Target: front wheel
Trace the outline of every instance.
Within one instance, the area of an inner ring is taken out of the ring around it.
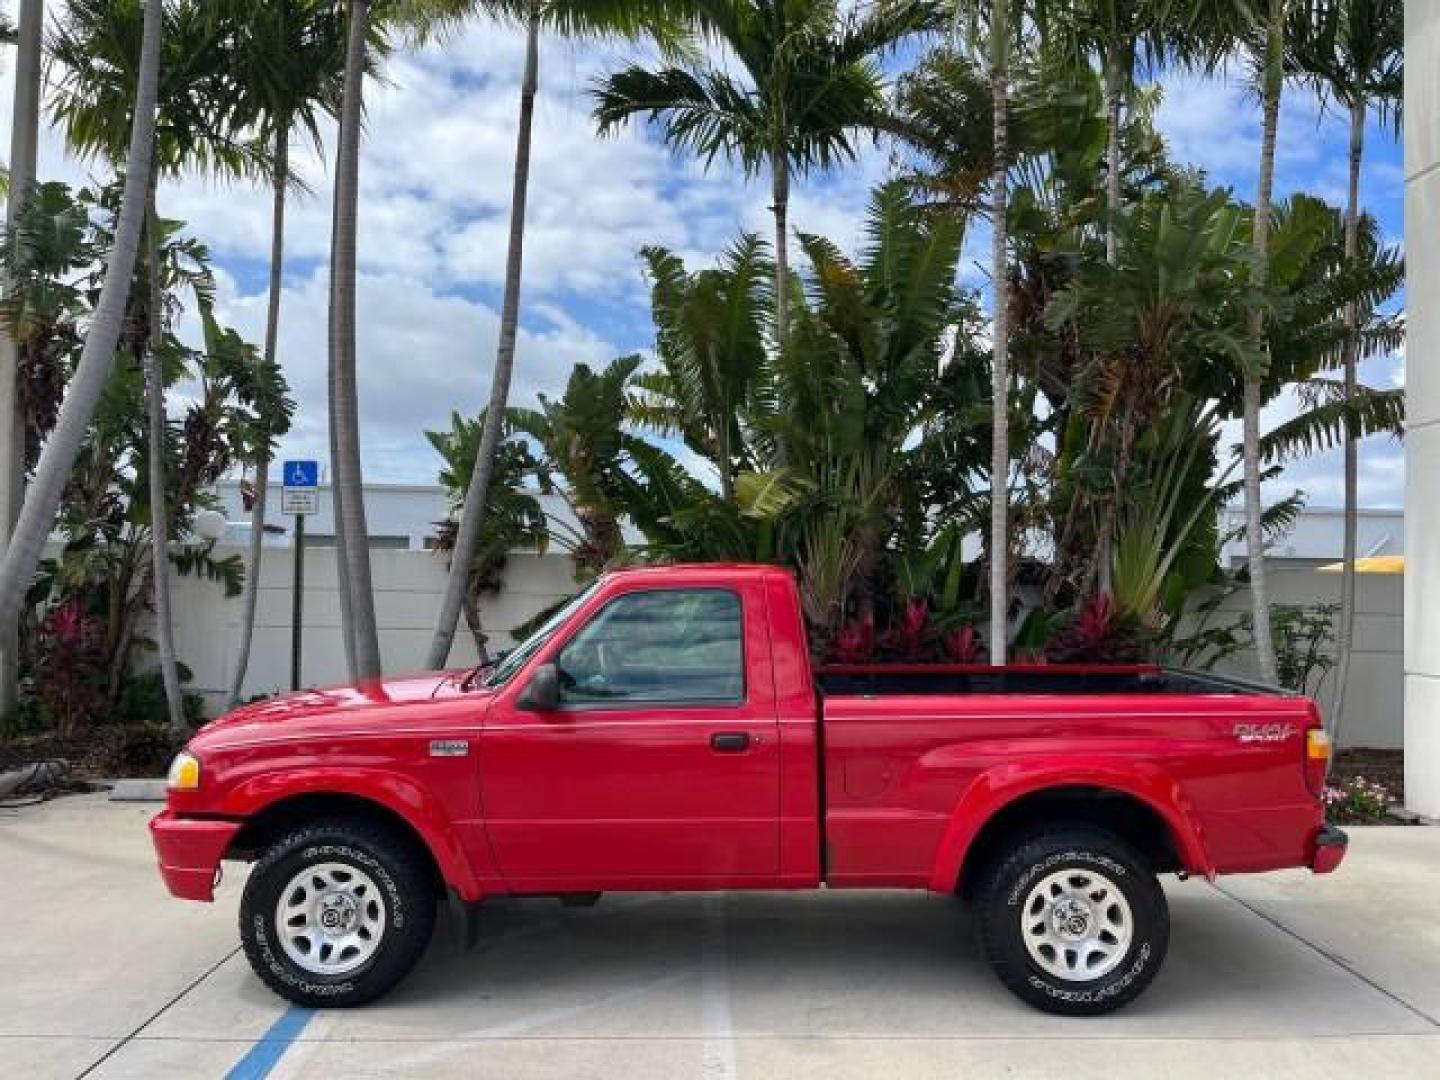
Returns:
[[[1108,830],[1078,826],[1050,830],[1027,837],[994,864],[981,882],[975,899],[982,949],[1001,981],[1022,1000],[1044,1011],[1064,1015],[1096,1015],[1117,1009],[1137,997],[1157,975],[1168,946],[1169,918],[1165,896],[1144,857]]]
[[[297,1004],[312,1007],[339,1007],[363,1004],[381,996],[408,974],[425,950],[435,925],[437,896],[430,869],[408,837],[374,822],[339,819],[301,826],[281,837],[260,859],[247,880],[240,910],[240,934],[247,958],[258,976],[276,993]]]

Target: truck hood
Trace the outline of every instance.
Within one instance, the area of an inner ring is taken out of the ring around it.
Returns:
[[[241,728],[250,728],[258,734],[273,725],[328,719],[358,720],[367,711],[376,710],[378,715],[391,715],[393,707],[465,696],[480,699],[488,693],[478,686],[467,692],[459,687],[468,669],[439,673],[431,672],[425,674],[313,689],[280,695],[234,709],[206,725],[197,734],[197,738],[223,733],[229,736]]]

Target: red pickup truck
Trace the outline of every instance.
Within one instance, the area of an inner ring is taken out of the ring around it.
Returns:
[[[150,825],[162,875],[175,896],[211,901],[223,860],[254,861],[241,901],[240,936],[257,975],[281,996],[306,1005],[354,1005],[379,997],[404,977],[425,949],[446,890],[468,903],[503,894],[590,902],[603,891],[864,888],[925,889],[969,900],[986,956],[1007,988],[1047,1012],[1096,1015],[1133,1000],[1156,975],[1168,947],[1168,910],[1157,874],[1206,875],[1303,866],[1324,874],[1343,860],[1346,836],[1324,823],[1320,797],[1329,745],[1311,701],[1266,687],[1154,667],[855,665],[812,669],[795,581],[773,566],[709,565],[626,570],[601,577],[500,662],[479,669],[290,695],[237,709],[202,729],[172,766],[167,807]]]

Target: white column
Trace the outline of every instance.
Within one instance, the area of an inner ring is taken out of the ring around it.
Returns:
[[[1435,366],[1440,360],[1440,0],[1407,0],[1405,58],[1405,204],[1408,340],[1405,526],[1406,530],[1405,637],[1405,777],[1407,806],[1418,813],[1440,818],[1440,370]]]

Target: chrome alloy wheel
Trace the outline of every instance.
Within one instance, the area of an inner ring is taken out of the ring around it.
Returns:
[[[1031,889],[1021,910],[1022,936],[1031,958],[1049,974],[1069,982],[1088,982],[1105,976],[1121,963],[1130,947],[1135,923],[1124,893],[1109,878],[1088,869],[1065,869],[1048,875]]]
[[[285,954],[302,969],[316,975],[343,975],[358,969],[373,957],[382,939],[386,924],[386,909],[380,890],[368,874],[348,864],[329,862],[308,867],[295,875],[280,894],[275,917],[275,928]]]

